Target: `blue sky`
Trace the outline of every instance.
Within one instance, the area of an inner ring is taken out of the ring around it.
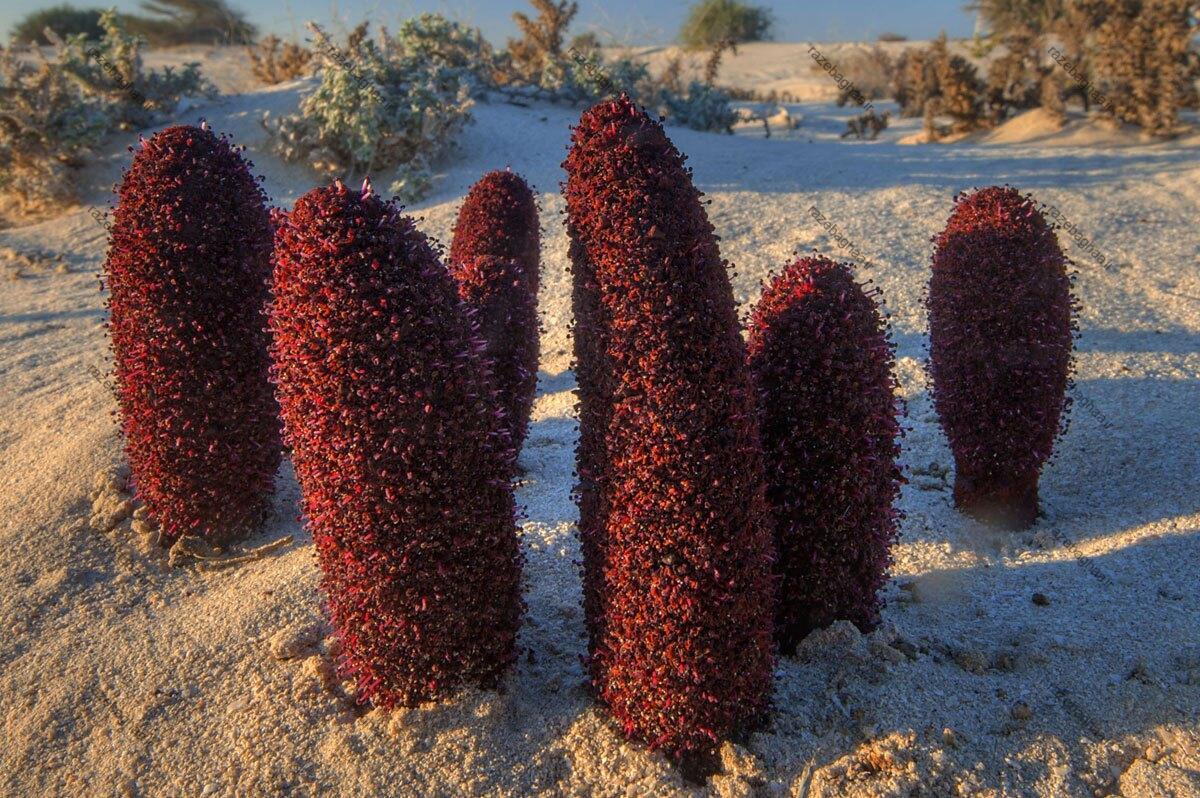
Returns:
[[[944,28],[952,38],[969,36],[973,29],[973,16],[962,9],[966,0],[855,0],[848,2],[797,0],[759,3],[773,9],[777,21],[775,38],[780,41],[825,41],[871,39],[883,32],[895,32],[914,38],[931,38]],[[233,7],[242,9],[265,32],[274,32],[282,36],[302,36],[304,20],[313,19],[327,23],[340,18],[350,27],[366,17],[394,26],[397,20],[424,11],[437,11],[459,21],[479,26],[495,44],[516,33],[510,15],[529,6],[522,0],[392,0],[276,0],[272,2],[227,0]],[[622,42],[654,44],[673,40],[691,0],[579,0],[580,12],[572,29],[575,33],[590,29],[611,34]],[[0,30],[7,32],[15,21],[30,11],[53,4],[57,0],[4,0],[0,13]],[[76,0],[71,4],[83,7],[114,5],[122,11],[137,11],[137,0],[123,0],[113,3]]]

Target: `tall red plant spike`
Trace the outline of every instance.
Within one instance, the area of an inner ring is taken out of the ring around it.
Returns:
[[[537,382],[538,352],[537,294],[539,278],[539,232],[537,210],[532,191],[521,177],[509,171],[492,171],[475,183],[459,212],[450,252],[449,267],[458,285],[460,297],[475,315],[505,414],[504,426],[515,454],[520,448],[526,435]]]
[[[805,635],[836,620],[850,620],[866,632],[878,624],[880,603],[877,594],[891,562],[890,548],[897,534],[898,515],[893,505],[900,487],[897,383],[893,373],[894,349],[873,297],[855,281],[848,266],[820,257],[806,257],[793,262],[768,286],[753,314],[748,345],[751,371],[758,394],[760,426],[768,476],[767,496],[772,512],[779,559],[776,568],[781,580],[776,632],[782,650],[790,654]]]
[[[568,177],[565,189],[574,268],[576,356],[581,397],[580,486],[586,610],[589,616],[591,674],[600,696],[627,734],[677,756],[704,755],[720,740],[750,727],[767,707],[773,660],[771,632],[774,592],[770,571],[773,554],[765,504],[762,458],[749,379],[730,285],[714,234],[682,157],[658,124],[626,98],[599,104],[583,114],[565,165]]]
[[[945,230],[936,237],[928,299],[931,345],[930,370],[935,404],[956,461],[955,504],[964,512],[985,522],[1021,529],[1035,522],[1038,512],[1038,478],[1049,457],[1069,403],[1066,395],[1071,367],[1075,305],[1065,259],[1054,232],[1031,199],[1010,187],[992,187],[959,197]]]
[[[343,672],[356,678],[359,698],[381,707],[408,706],[444,695],[462,683],[492,684],[513,660],[522,607],[520,592],[521,559],[508,468],[511,453],[499,428],[486,366],[452,281],[427,240],[393,203],[382,201],[369,190],[353,193],[339,183],[301,196],[290,213],[277,214],[274,295],[270,319],[276,380],[284,424],[322,572],[322,586],[343,653]]]
[[[105,268],[121,427],[136,491],[160,526],[166,543],[193,534],[220,545],[254,531],[267,509],[280,456],[277,408],[269,381],[265,317],[272,239],[265,195],[236,149],[206,128],[174,125],[142,142],[119,187]]]

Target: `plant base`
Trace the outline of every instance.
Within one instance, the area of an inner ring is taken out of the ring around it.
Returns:
[[[1037,473],[1003,481],[974,477],[961,471],[956,472],[954,491],[955,505],[960,511],[976,520],[996,527],[1013,530],[1024,530],[1035,523],[1039,513],[1038,490],[1038,477]]]

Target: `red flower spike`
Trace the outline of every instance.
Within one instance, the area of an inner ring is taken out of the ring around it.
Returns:
[[[537,300],[539,277],[539,228],[535,197],[523,179],[510,171],[492,171],[475,183],[459,211],[449,258],[449,268],[458,285],[460,297],[473,312],[485,345],[483,356],[490,362],[504,416],[503,428],[509,436],[514,454],[518,452],[525,438],[536,387],[539,354]]]
[[[875,302],[852,277],[849,267],[817,256],[792,262],[766,289],[753,314],[748,345],[750,366],[758,396],[759,416],[768,477],[767,494],[773,517],[781,589],[775,631],[783,652],[791,653],[808,632],[839,620],[850,620],[866,632],[878,624],[880,603],[877,594],[891,562],[889,550],[897,535],[898,512],[892,507],[902,481],[897,466],[899,426],[893,347]]]
[[[566,162],[566,197],[573,266],[576,372],[579,389],[580,438],[577,455],[585,607],[589,636],[589,668],[601,699],[627,734],[678,757],[705,757],[720,740],[753,727],[767,708],[772,673],[773,551],[766,512],[762,456],[746,362],[731,287],[713,233],[682,157],[658,124],[626,98],[598,104],[583,115]]]
[[[521,558],[508,473],[511,451],[491,412],[496,401],[486,364],[478,361],[474,336],[454,284],[425,237],[390,201],[337,184],[304,194],[290,213],[277,215],[274,293],[270,316],[276,382],[284,424],[322,572],[322,587],[343,652],[342,671],[356,678],[359,698],[380,707],[409,706],[445,695],[464,683],[492,685],[514,660],[521,613]]]
[[[141,142],[118,190],[104,272],[110,295],[108,303],[121,429],[136,491],[160,526],[165,544],[185,534],[201,535],[218,546],[255,531],[268,508],[280,455],[278,411],[269,381],[264,309],[268,296],[272,235],[265,194],[234,147],[205,128],[174,125]]]
[[[1029,527],[1038,517],[1038,478],[1060,432],[1070,403],[1065,394],[1071,369],[1075,306],[1067,264],[1052,226],[1048,224],[1032,200],[1010,187],[991,187],[958,198],[945,230],[936,237],[928,299],[931,346],[930,370],[934,403],[956,460],[955,503],[965,513],[983,521],[1014,529]]]

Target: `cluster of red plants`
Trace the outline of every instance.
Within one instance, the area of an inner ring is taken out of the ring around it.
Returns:
[[[954,495],[957,506],[972,517],[1002,526],[1025,528],[1035,522],[1038,512],[1038,478],[1051,453],[1069,403],[1067,397],[1074,332],[1074,304],[1067,264],[1053,229],[1030,198],[1009,187],[990,187],[958,198],[945,230],[936,237],[928,299],[931,346],[930,368],[935,405],[957,463]]]
[[[264,192],[237,150],[205,127],[173,126],[142,142],[119,187],[105,268],[121,427],[136,492],[160,525],[165,543],[186,535],[202,536],[218,546],[254,531],[268,507],[280,454],[277,408],[268,377],[269,358],[264,314],[271,257],[271,230]]]
[[[481,348],[450,277],[427,240],[393,203],[380,200],[367,185],[361,193],[339,184],[310,191],[276,219],[276,263],[270,325],[273,335],[274,372],[287,440],[303,494],[303,507],[316,544],[331,620],[342,642],[343,672],[356,678],[359,699],[380,706],[411,705],[446,694],[461,683],[492,684],[513,660],[521,614],[521,560],[509,474],[510,452]]]
[[[580,484],[586,608],[590,635],[589,666],[598,694],[627,734],[677,756],[704,755],[721,739],[752,726],[767,708],[773,661],[771,542],[753,397],[731,289],[714,233],[682,157],[658,123],[626,98],[599,104],[582,115],[565,165],[568,177],[565,189],[575,285],[575,329],[581,396]]]
[[[780,590],[776,632],[782,650],[789,654],[810,631],[840,620],[849,620],[867,632],[879,622],[878,591],[884,583],[899,519],[893,505],[900,485],[896,382],[893,372],[894,349],[874,299],[878,291],[864,292],[846,265],[815,256],[794,261],[767,287],[752,316],[748,348],[750,368],[758,396],[761,437],[766,463],[768,503],[773,513]]]
[[[525,438],[536,387],[539,352],[537,302],[540,245],[537,210],[532,191],[521,177],[509,171],[494,171],[485,175],[471,189],[457,217],[448,263],[464,304],[472,311],[486,345],[485,350],[504,412],[504,426],[516,454]]]
[[[271,220],[260,185],[234,147],[206,129],[176,125],[144,141],[120,187],[106,267],[122,429],[136,488],[169,541],[194,533],[221,545],[254,529],[267,505],[280,455],[279,410],[323,575],[322,586],[342,648],[342,672],[356,680],[359,699],[384,708],[440,698],[462,684],[492,685],[514,660],[521,613],[521,556],[510,476],[536,390],[539,229],[533,192],[512,172],[489,172],[471,190],[459,213],[447,270],[435,249],[394,203],[341,184],[313,190]],[[894,348],[875,300],[842,264],[816,256],[793,261],[765,290],[743,344],[724,260],[685,161],[657,122],[624,97],[593,106],[575,127],[565,167],[580,427],[577,460],[588,664],[594,687],[626,734],[683,759],[710,754],[719,741],[754,727],[768,706],[775,641],[789,653],[808,632],[842,618],[872,629],[900,515],[893,507],[900,483]],[[955,502],[974,517],[1015,527],[1030,525],[1037,516],[1037,482],[1067,411],[1075,307],[1066,263],[1054,232],[1029,197],[995,186],[960,198],[936,244],[928,300],[933,398],[956,459]]]

